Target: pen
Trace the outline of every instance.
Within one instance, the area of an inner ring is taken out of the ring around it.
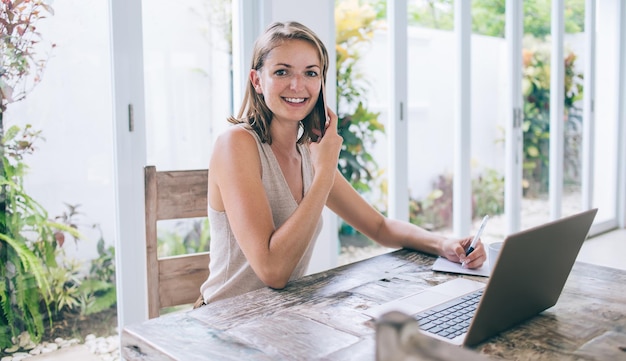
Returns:
[[[469,247],[466,251],[466,256],[470,254],[474,249],[480,237],[489,218],[489,216],[485,215],[476,234],[475,235]]]

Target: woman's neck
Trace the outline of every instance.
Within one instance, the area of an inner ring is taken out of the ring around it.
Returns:
[[[272,129],[270,129],[271,134],[272,138],[272,142],[271,146],[274,151],[286,156],[294,156],[298,155],[297,144],[298,129],[299,125],[294,129],[291,127],[285,127],[278,124],[273,124]]]

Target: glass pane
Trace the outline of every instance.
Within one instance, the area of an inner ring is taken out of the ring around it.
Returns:
[[[434,1],[412,0],[407,2],[408,10],[408,78],[408,136],[409,140],[408,159],[409,166],[408,181],[410,196],[410,221],[424,228],[446,234],[452,234],[452,183],[454,167],[454,146],[452,140],[454,136],[456,76],[456,68],[453,3],[448,1]]]
[[[524,108],[524,168],[522,214],[522,229],[537,225],[550,219],[549,195],[550,141],[550,73],[551,51],[550,33],[551,29],[551,3],[533,1],[524,3],[523,84]],[[582,168],[581,160],[582,152],[582,110],[584,55],[584,1],[568,0],[565,4],[564,21],[565,25],[564,48],[564,127],[562,217],[581,211],[580,173]]]
[[[388,83],[387,73],[379,70],[385,68],[382,64],[388,63],[387,34],[385,27],[385,4],[381,2],[365,1],[337,0],[335,9],[337,52],[337,82],[339,131],[344,140],[339,162],[340,171],[362,195],[381,212],[386,212],[386,146],[384,130]],[[340,220],[339,238],[341,247],[339,264],[345,264],[388,251]]]
[[[40,82],[30,91],[25,91],[23,100],[10,103],[1,115],[5,136],[15,126],[28,130],[25,135],[20,130],[17,139],[22,159],[7,154],[13,167],[20,163],[27,166],[22,192],[33,199],[21,198],[26,208],[19,215],[11,207],[18,198],[8,196],[3,215],[17,215],[18,223],[3,233],[26,245],[35,256],[36,262],[20,280],[16,271],[20,262],[13,251],[8,251],[4,242],[0,242],[2,281],[12,283],[10,292],[33,292],[26,296],[34,305],[42,301],[41,294],[48,286],[51,290],[49,316],[43,307],[29,320],[42,322],[43,329],[35,328],[31,340],[40,347],[43,342],[56,343],[59,347],[63,342],[82,343],[89,333],[99,337],[114,335],[117,327],[116,312],[114,254],[113,247],[116,227],[113,156],[112,99],[109,8],[107,0],[82,1],[68,0],[52,3],[53,14],[40,7],[38,11],[41,17],[34,25],[41,38],[30,50],[35,59],[44,60]],[[14,348],[6,345],[7,332],[20,334],[25,328],[21,321],[26,319],[16,303],[11,308],[16,320],[7,329],[6,310],[0,311],[0,355]],[[69,231],[55,232],[55,225],[45,224],[46,220],[63,224],[80,232],[81,238],[75,239]],[[13,66],[5,57],[5,29],[0,26],[2,35],[1,56],[2,73]],[[28,11],[40,2],[24,2],[16,11]],[[31,74],[26,76],[26,83],[32,85],[37,66],[31,62]],[[16,182],[20,178],[11,167],[6,175]],[[30,27],[23,35],[12,34],[23,40],[32,35]],[[5,19],[7,2],[2,2],[0,18]],[[112,345],[113,357],[118,358],[116,336]],[[34,213],[42,218],[26,218],[26,214]],[[13,96],[19,98],[20,88],[16,86]],[[38,283],[35,276],[43,274],[43,281]],[[30,352],[22,346],[15,351]],[[46,321],[52,316],[52,326]],[[15,143],[6,141],[7,147]],[[5,274],[7,264],[11,270]]]
[[[619,64],[618,42],[619,36],[617,2],[598,2],[597,19],[596,76],[595,129],[595,138],[593,206],[599,208],[595,221],[597,223],[616,219],[617,185],[617,158],[618,152],[617,143],[618,101],[618,83],[619,77],[616,76]]]
[[[142,3],[143,20],[144,72],[146,116],[147,152],[148,164],[156,166],[158,171],[200,169],[208,167],[214,140],[228,124],[227,117],[232,114],[232,89],[231,0],[199,0],[185,1],[173,7],[171,1],[155,0]],[[158,223],[159,256],[166,256],[207,251],[209,239],[209,225],[206,217],[202,219],[163,221]]]
[[[507,94],[504,90],[508,81],[508,53],[507,41],[504,37],[505,27],[505,13],[504,2],[499,6],[493,6],[493,2],[473,1],[471,11],[472,24],[471,53],[471,141],[472,233],[476,232],[483,217],[489,214],[490,220],[481,237],[482,241],[486,243],[502,240],[506,234],[506,222],[504,212],[505,135],[507,116]]]
[[[414,0],[409,2],[409,104],[409,137],[418,141],[410,142],[409,149],[411,167],[409,182],[411,189],[412,222],[436,231],[452,235],[453,170],[454,166],[455,89],[457,81],[457,49],[454,31],[454,3],[447,1],[434,1]],[[482,237],[485,242],[495,239],[501,239],[505,223],[502,215],[504,204],[504,152],[505,92],[501,91],[506,74],[506,43],[504,39],[504,9],[475,0],[472,4],[471,67],[471,175],[473,232],[477,229],[484,215],[490,214],[491,220]]]
[[[543,223],[550,219],[548,202],[550,118],[549,106],[550,102],[550,62],[551,50],[549,40],[551,21],[551,7],[550,3],[533,2],[533,4],[524,3],[524,26],[522,83],[523,105],[523,195],[521,215],[521,229]]]
[[[585,12],[584,1],[578,0],[567,0],[564,2],[565,10],[564,18],[565,24],[564,51],[564,78],[565,82],[564,105],[565,120],[564,129],[564,162],[562,215],[567,216],[582,211],[581,179],[582,163],[583,118],[584,74],[586,52],[584,26]]]
[[[208,167],[213,140],[227,124],[226,118],[232,113],[231,29],[230,0],[198,0],[186,1],[176,6],[165,0],[155,0],[142,3],[143,21],[144,70],[148,163],[156,166],[158,170],[193,169]]]

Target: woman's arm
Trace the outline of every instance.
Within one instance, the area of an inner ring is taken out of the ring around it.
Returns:
[[[314,232],[330,188],[328,178],[316,177],[300,205],[289,219],[280,228],[275,228],[270,205],[263,186],[261,164],[255,138],[244,129],[238,127],[229,130],[217,139],[209,168],[210,202],[212,209],[225,211],[236,239],[251,266],[257,275],[266,285],[276,288],[283,288],[305,251]]]
[[[275,227],[269,202],[262,183],[262,169],[256,141],[248,131],[239,127],[234,127],[217,138],[209,168],[209,203],[214,210],[226,212],[233,232],[242,250],[255,273],[266,285],[275,288],[283,288],[306,250],[314,233],[331,188],[333,184],[339,151],[341,147],[341,137],[336,133],[336,129],[328,130],[321,142],[311,147],[311,155],[315,173],[312,183],[296,210],[279,228]]]
[[[445,257],[452,261],[459,262],[466,261],[466,266],[470,268],[480,267],[486,259],[485,250],[480,241],[475,250],[466,259],[465,252],[471,241],[471,237],[460,239],[451,239],[428,231],[411,223],[387,218],[375,209],[359,195],[343,176],[339,173],[335,178],[335,182],[329,196],[327,204],[331,209],[345,221],[371,239],[386,247],[395,248],[407,248]]]

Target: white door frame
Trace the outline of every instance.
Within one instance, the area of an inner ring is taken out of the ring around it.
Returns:
[[[147,319],[147,285],[145,233],[143,168],[146,162],[146,141],[144,102],[143,56],[141,10],[141,0],[111,0],[110,5],[113,76],[114,140],[115,148],[114,163],[116,206],[116,236],[115,243],[118,322],[120,329],[129,324]]]

